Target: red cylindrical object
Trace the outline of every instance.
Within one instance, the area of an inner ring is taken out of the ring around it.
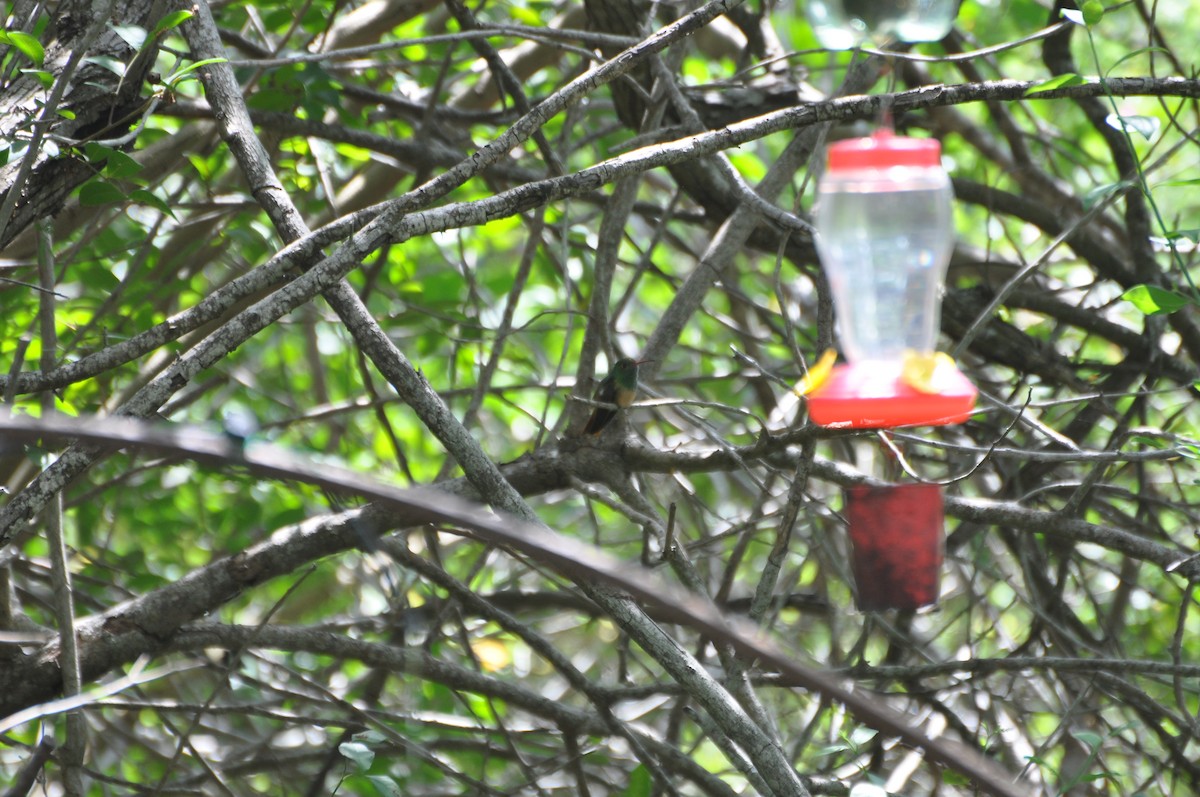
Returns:
[[[845,510],[853,551],[853,569],[857,590],[857,604],[860,610],[914,609],[935,603],[938,599],[944,546],[944,517],[940,486],[935,484],[909,484],[882,487],[854,486],[846,490]]]

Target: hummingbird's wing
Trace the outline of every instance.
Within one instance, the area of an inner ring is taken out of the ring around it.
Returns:
[[[605,407],[596,407],[584,428],[583,434],[595,435],[600,433],[616,415],[616,410]],[[610,372],[599,384],[593,394],[593,400],[610,404],[615,403],[616,393],[614,376]]]

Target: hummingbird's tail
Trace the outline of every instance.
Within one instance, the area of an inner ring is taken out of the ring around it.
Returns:
[[[616,410],[602,407],[596,407],[583,430],[584,435],[598,435],[612,420],[616,414]]]

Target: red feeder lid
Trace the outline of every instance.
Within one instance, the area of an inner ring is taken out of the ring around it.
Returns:
[[[927,393],[916,390],[901,378],[902,364],[869,361],[840,366],[834,369],[828,380],[807,397],[810,418],[821,426],[857,428],[890,428],[904,426],[957,424],[968,420],[973,411],[977,390],[957,368],[947,367],[938,376],[938,393]]]
[[[827,152],[829,171],[880,169],[899,166],[940,167],[941,145],[936,139],[921,139],[897,136],[886,130],[881,130],[869,137],[844,140],[831,145]]]

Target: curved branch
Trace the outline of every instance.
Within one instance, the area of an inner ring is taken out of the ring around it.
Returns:
[[[671,603],[691,618],[691,627],[789,675],[804,687],[845,705],[861,721],[925,750],[929,758],[972,778],[982,790],[997,797],[1017,797],[1023,792],[1012,785],[1013,779],[977,752],[946,739],[933,739],[891,708],[845,686],[827,674],[807,666],[762,635],[760,630],[722,612],[712,603],[661,579],[653,571],[631,566],[594,547],[518,519],[481,513],[478,507],[436,490],[404,490],[325,464],[317,466],[281,448],[258,443],[244,449],[226,437],[159,429],[130,421],[89,419],[88,424],[65,418],[28,419],[0,417],[0,428],[31,436],[66,435],[96,442],[120,441],[169,450],[202,460],[233,461],[263,476],[301,480],[333,491],[358,494],[409,516],[413,522],[445,521],[466,528],[491,543],[515,549],[568,576],[599,604],[701,702],[726,733],[739,742],[767,780],[778,784],[786,778],[803,792],[792,768],[771,753],[769,742],[726,692],[699,688],[700,682],[712,680],[696,662],[654,624],[641,624],[641,610],[633,599],[651,603]],[[95,619],[81,624],[80,633],[103,631],[102,638],[86,638],[81,645],[85,671],[94,674],[100,658],[91,656],[91,643],[100,644],[109,654],[102,659],[110,666],[129,659],[147,644],[167,642],[129,624]],[[59,676],[52,651],[42,655],[35,682],[42,689],[56,689]],[[787,771],[762,768],[775,758]],[[759,740],[768,747],[746,747],[746,742]],[[12,692],[2,698],[11,706]]]

